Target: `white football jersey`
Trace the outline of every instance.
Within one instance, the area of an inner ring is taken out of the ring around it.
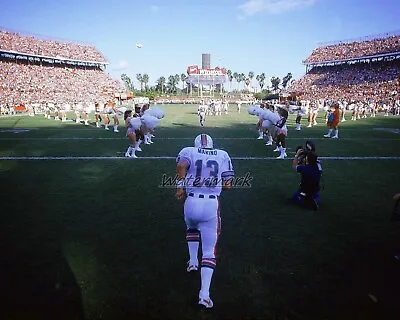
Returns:
[[[192,193],[219,196],[222,190],[222,179],[234,178],[234,170],[229,156],[227,152],[219,149],[210,149],[191,147],[186,147],[180,151],[176,160],[178,162],[183,159],[187,161],[189,165],[185,180],[186,190],[187,194]]]

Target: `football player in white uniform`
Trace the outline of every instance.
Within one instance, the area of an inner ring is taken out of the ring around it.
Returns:
[[[216,262],[216,246],[220,232],[221,223],[220,216],[219,197],[222,189],[228,189],[232,187],[232,181],[234,177],[234,170],[228,152],[214,148],[212,139],[209,135],[201,134],[196,137],[194,143],[194,147],[186,147],[181,150],[177,158],[177,182],[176,199],[185,199],[184,208],[184,217],[187,229],[186,236],[189,251],[188,272],[197,271],[199,266],[198,255],[199,244],[201,239],[202,244],[201,277],[201,289],[199,293],[199,304],[207,308],[213,308],[213,303],[209,294],[211,282]]]
[[[237,103],[237,110],[239,114],[241,110],[241,107],[242,103],[240,101],[235,103]]]
[[[229,104],[227,100],[226,99],[223,103],[224,109],[225,114],[229,114],[228,113]]]
[[[202,104],[198,106],[198,112],[197,112],[200,118],[200,124],[203,128],[204,125],[206,112],[206,106]]]

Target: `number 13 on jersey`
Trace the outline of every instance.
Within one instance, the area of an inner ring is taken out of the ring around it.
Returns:
[[[215,188],[218,183],[218,180],[219,166],[218,162],[214,160],[208,160],[205,167],[210,169],[209,172],[209,176],[207,176],[203,177],[203,160],[200,159],[195,162],[196,174],[195,180],[193,184],[194,187],[200,187],[204,185],[205,186],[209,188]]]

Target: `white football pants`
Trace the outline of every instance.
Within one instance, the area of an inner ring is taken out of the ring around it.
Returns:
[[[196,229],[200,231],[202,247],[202,258],[216,258],[215,253],[216,246],[220,232],[220,228],[221,224],[219,208],[219,201],[217,197],[210,199],[208,195],[204,195],[204,198],[199,198],[197,193],[192,196],[188,196],[185,201],[184,208],[184,218],[188,229]]]

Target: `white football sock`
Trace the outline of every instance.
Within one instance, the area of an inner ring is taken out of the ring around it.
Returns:
[[[187,243],[188,247],[190,260],[190,264],[193,264],[198,265],[198,255],[199,241],[188,241]]]
[[[206,267],[202,267],[201,270],[201,289],[199,295],[200,298],[207,299],[209,298],[209,292],[214,269]]]
[[[334,133],[334,136],[337,137],[338,137],[338,129],[336,129]]]

